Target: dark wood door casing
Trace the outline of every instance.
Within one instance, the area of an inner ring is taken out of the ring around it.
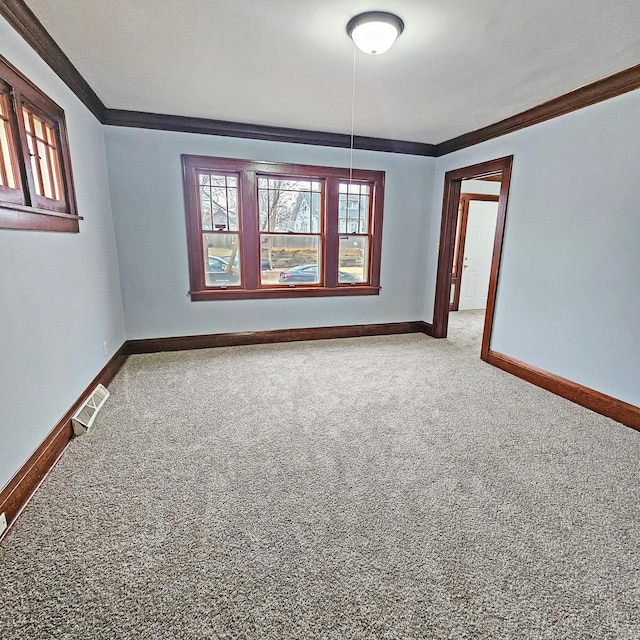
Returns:
[[[461,185],[463,180],[475,179],[498,173],[502,174],[500,193],[498,200],[498,211],[490,277],[481,354],[482,359],[487,360],[492,330],[498,278],[513,158],[513,155],[502,158],[450,171],[445,174],[442,215],[433,320],[433,337],[445,338],[447,334],[450,306],[451,286],[458,219],[459,204],[461,196]]]
[[[454,249],[454,256],[453,267],[451,277],[451,286],[453,289],[453,299],[450,303],[450,311],[457,311],[459,307],[460,291],[462,277],[463,261],[463,256],[466,239],[466,230],[470,200],[461,195],[458,210],[458,216],[456,228],[456,235]]]

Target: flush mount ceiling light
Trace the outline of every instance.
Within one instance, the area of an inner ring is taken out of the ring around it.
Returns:
[[[389,49],[404,29],[404,22],[397,16],[388,12],[376,11],[370,11],[355,16],[347,23],[347,32],[361,51],[370,54],[381,54]]]

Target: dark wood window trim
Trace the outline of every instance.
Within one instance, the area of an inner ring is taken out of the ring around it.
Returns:
[[[41,91],[6,60],[0,55],[0,97],[3,101],[3,117],[0,126],[4,126],[6,135],[0,141],[0,145],[4,151],[4,161],[0,169],[0,228],[49,231],[78,232],[81,218],[77,213],[64,111]],[[13,186],[7,185],[9,172],[14,175]]]
[[[274,298],[378,295],[380,290],[380,269],[384,196],[384,172],[355,169],[351,172],[345,168],[300,165],[200,156],[182,155],[191,298],[193,301]],[[319,284],[289,286],[277,284],[261,285],[261,264],[258,202],[258,176],[273,177],[287,177],[316,180],[323,184],[320,233],[322,246],[320,257]],[[240,235],[240,285],[219,287],[206,285],[202,246],[202,227],[199,192],[199,173],[235,174],[238,178],[238,211]],[[368,277],[365,283],[338,283],[339,245],[340,235],[338,229],[340,183],[351,181],[355,183],[367,183],[370,187],[370,236],[368,262]]]

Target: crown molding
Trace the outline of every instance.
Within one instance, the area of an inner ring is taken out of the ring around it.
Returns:
[[[344,148],[350,148],[351,136],[346,134],[231,122],[211,119],[123,110],[107,108],[98,96],[23,0],[0,0],[0,13],[66,84],[101,123],[109,125],[173,131]],[[354,136],[354,149],[388,152],[431,157],[439,157],[534,125],[640,88],[640,64],[587,85],[493,124],[437,144],[361,136]]]
[[[345,134],[232,122],[220,120],[114,109],[106,109],[103,120],[105,125],[175,131],[211,135],[332,147],[351,148],[351,138],[349,134]],[[435,156],[435,145],[422,143],[362,136],[354,136],[353,144],[355,149],[427,156]]]
[[[584,86],[532,108],[493,124],[451,139],[436,145],[436,153],[438,157],[529,127],[640,88],[640,64],[639,64]]]

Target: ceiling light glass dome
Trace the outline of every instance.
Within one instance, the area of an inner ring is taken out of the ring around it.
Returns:
[[[404,29],[404,22],[397,16],[387,12],[374,11],[360,14],[352,18],[347,25],[347,32],[359,49],[368,54],[381,54],[389,49]]]

